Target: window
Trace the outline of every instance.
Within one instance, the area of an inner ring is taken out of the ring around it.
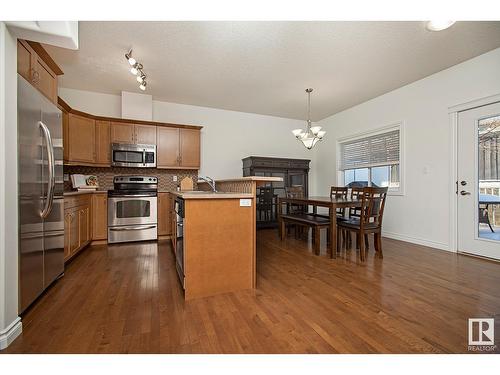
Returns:
[[[366,186],[389,187],[389,191],[394,192],[401,192],[401,167],[400,163],[401,157],[400,136],[401,132],[400,125],[384,131],[346,140],[340,142],[340,170],[345,186]]]

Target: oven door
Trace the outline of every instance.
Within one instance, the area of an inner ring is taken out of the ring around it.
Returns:
[[[133,225],[157,224],[157,197],[134,195],[129,196],[111,197],[108,198],[108,226]]]

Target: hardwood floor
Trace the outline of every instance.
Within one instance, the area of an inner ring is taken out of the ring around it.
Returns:
[[[500,264],[383,238],[384,259],[375,258],[372,245],[367,261],[362,263],[354,250],[330,260],[322,247],[322,256],[313,256],[311,243],[289,237],[281,243],[275,230],[258,231],[257,258],[257,289],[184,302],[175,269],[174,259],[169,242],[90,247],[69,264],[65,276],[54,285],[23,318],[23,333],[4,353],[446,353],[467,352],[467,319],[474,317],[496,317],[497,351],[499,346],[500,324]]]

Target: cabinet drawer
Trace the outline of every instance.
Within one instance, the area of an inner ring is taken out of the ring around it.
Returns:
[[[85,194],[72,196],[68,196],[64,197],[64,208],[65,210],[76,207],[81,206],[90,205],[91,194],[89,193],[90,194]]]
[[[258,167],[273,167],[273,161],[267,160],[254,160],[253,166]]]
[[[288,161],[274,161],[273,163],[273,167],[280,168],[289,168],[290,164]]]

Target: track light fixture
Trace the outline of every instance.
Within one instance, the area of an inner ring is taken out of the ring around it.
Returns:
[[[137,82],[141,84],[140,85],[139,88],[143,91],[145,90],[147,85],[146,80],[146,75],[144,71],[143,70],[143,65],[136,60],[136,59],[132,57],[132,49],[130,49],[128,53],[125,54],[125,57],[131,67],[130,70],[131,74],[135,75],[136,77]]]

